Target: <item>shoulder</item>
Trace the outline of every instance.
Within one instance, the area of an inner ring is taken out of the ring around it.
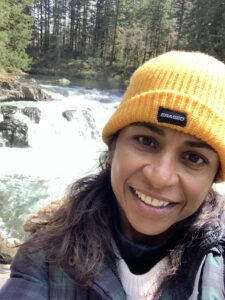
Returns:
[[[17,299],[21,299],[26,300],[26,299],[33,300],[39,299],[40,300],[44,300],[48,299],[48,287],[47,283],[48,277],[47,267],[44,261],[44,256],[41,251],[31,254],[24,254],[19,249],[11,265],[11,272],[10,277],[4,285],[0,291],[0,299],[11,300]]]
[[[201,299],[225,299],[225,215],[223,211],[217,219],[207,222],[202,236],[203,238],[200,242],[197,249],[195,248],[196,256],[202,252],[203,256],[201,263],[198,267],[198,273],[196,273],[200,275],[195,277],[195,288],[197,285],[199,291],[201,291]]]
[[[203,296],[205,295],[206,298],[210,296],[213,299],[225,299],[225,280],[224,276],[225,272],[224,255],[224,251],[225,249],[214,247],[209,252],[206,256],[204,260],[204,261],[201,274],[201,291]],[[204,296],[203,299],[205,299]]]
[[[86,299],[86,291],[81,290],[63,268],[57,265],[46,262],[44,253],[43,251],[39,251],[31,253],[25,253],[19,250],[11,265],[11,273],[10,277],[0,291],[0,299],[9,300],[47,300],[52,299],[56,300],[67,299]]]

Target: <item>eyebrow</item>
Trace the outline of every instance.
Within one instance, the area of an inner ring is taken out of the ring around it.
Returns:
[[[211,150],[215,152],[215,151],[211,146],[206,143],[199,141],[195,141],[189,140],[191,141],[185,141],[184,144],[186,146],[199,148],[203,148]],[[165,131],[162,129],[156,126],[151,124],[141,123],[136,123],[135,126],[140,126],[144,127],[161,136],[166,136]]]
[[[166,135],[163,129],[162,129],[151,124],[141,123],[136,123],[133,125],[138,126],[145,127],[145,128],[154,132],[161,136],[166,136]]]
[[[187,146],[201,148],[203,148],[211,150],[215,152],[215,150],[209,145],[203,142],[193,141],[185,141],[184,145],[185,144]]]

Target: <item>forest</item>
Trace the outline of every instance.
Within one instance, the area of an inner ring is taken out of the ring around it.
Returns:
[[[15,69],[28,70],[35,66],[59,66],[68,68],[77,62],[101,68],[112,68],[129,72],[148,59],[166,51],[173,49],[200,51],[208,53],[224,61],[225,57],[225,0],[91,0],[0,0],[0,69],[11,70]]]

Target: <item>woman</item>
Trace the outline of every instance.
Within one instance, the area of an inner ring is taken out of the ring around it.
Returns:
[[[31,236],[20,249],[11,266],[11,277],[0,292],[0,299],[8,300],[21,299],[55,300],[86,299],[92,300],[109,299],[164,299],[189,299],[196,300],[225,299],[224,278],[224,229],[223,212],[224,200],[212,190],[212,183],[225,180],[225,64],[205,54],[173,51],[152,59],[137,70],[132,77],[128,88],[121,103],[104,128],[103,139],[108,146],[108,150],[101,162],[101,171],[96,175],[81,179],[73,185],[65,203],[48,223]]]

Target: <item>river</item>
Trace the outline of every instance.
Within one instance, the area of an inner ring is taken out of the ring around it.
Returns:
[[[43,90],[52,95],[53,101],[44,102],[22,101],[5,102],[0,105],[13,105],[20,108],[29,107],[38,107],[41,111],[41,120],[39,124],[35,124],[27,117],[19,113],[17,117],[28,125],[29,142],[30,148],[12,148],[4,147],[0,148],[0,231],[7,237],[23,238],[25,236],[23,232],[22,225],[29,214],[34,212],[39,208],[47,204],[52,200],[59,199],[65,194],[67,188],[73,181],[82,176],[95,172],[98,166],[98,159],[100,155],[106,148],[104,144],[101,140],[101,132],[104,124],[120,101],[123,91],[117,88],[112,88],[108,85],[104,89],[102,83],[98,84],[98,88],[94,88],[97,84],[89,81],[75,83],[66,87],[57,85],[50,81],[38,80]],[[62,116],[62,113],[68,110],[76,110],[76,115],[73,120],[69,121]]]

